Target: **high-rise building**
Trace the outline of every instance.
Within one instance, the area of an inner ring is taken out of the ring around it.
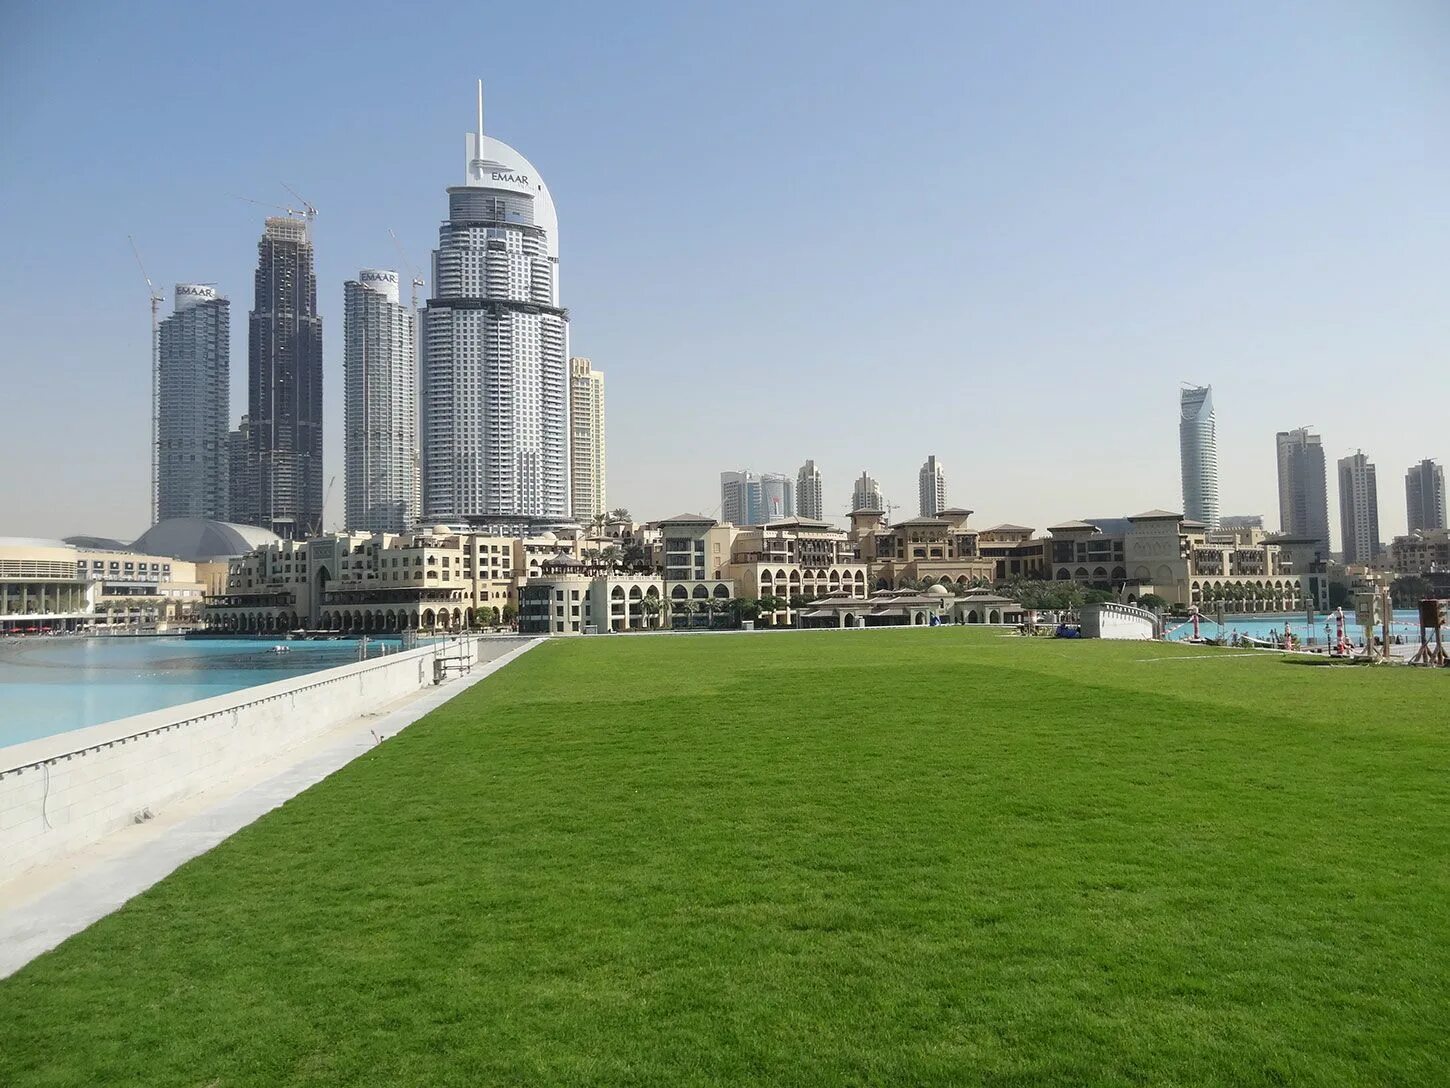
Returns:
[[[852,500],[852,511],[863,510],[884,511],[885,507],[884,500],[878,483],[864,471],[854,484]]]
[[[820,521],[824,514],[822,475],[814,460],[808,460],[798,469],[796,487],[796,508],[801,517]]]
[[[1182,388],[1180,399],[1180,452],[1183,508],[1185,517],[1202,523],[1210,529],[1219,529],[1219,495],[1216,444],[1216,421],[1210,386]]]
[[[228,472],[229,476],[227,521],[246,524],[247,511],[255,504],[256,479],[252,460],[249,417],[244,413],[237,428],[228,432]]]
[[[557,218],[549,190],[532,164],[510,146],[483,134],[482,90],[479,86],[478,131],[466,136],[466,182],[448,189],[449,211],[433,256],[433,293],[422,316],[421,374],[424,520],[514,531],[568,522],[570,512],[568,314],[559,304]]]
[[[1382,548],[1379,529],[1377,486],[1375,467],[1360,450],[1353,455],[1342,458],[1338,461],[1342,551],[1344,564],[1369,565],[1377,560]]]
[[[748,470],[721,472],[721,519],[737,526],[756,526],[795,515],[793,481],[786,475],[774,473],[756,474]]]
[[[1329,529],[1325,459],[1320,436],[1302,428],[1276,434],[1281,532],[1292,536],[1310,538],[1319,542],[1326,556],[1329,549]]]
[[[765,524],[795,515],[794,482],[790,476],[777,473],[763,473],[760,477],[760,506],[755,519],[747,524]]]
[[[570,444],[571,512],[574,520],[584,525],[607,511],[606,480],[605,399],[604,374],[592,368],[591,360],[582,356],[569,359],[570,373],[569,414],[570,422]]]
[[[248,448],[245,463],[234,468],[245,485],[241,509],[232,512],[234,520],[267,528],[285,539],[300,539],[321,530],[323,498],[322,429],[322,323],[317,314],[314,257],[307,221],[286,217],[268,217],[259,246],[254,307],[249,316],[248,391]]]
[[[230,339],[229,302],[210,285],[176,284],[173,313],[159,324],[159,373],[156,391],[158,488],[157,519],[182,517],[226,520],[229,513],[229,450],[230,388],[229,359]]]
[[[1410,468],[1406,475],[1406,494],[1408,525],[1408,531],[1445,529],[1447,525],[1445,484],[1443,467],[1432,460],[1427,459]]]
[[[419,518],[419,479],[417,417],[416,315],[410,306],[400,303],[397,271],[369,269],[344,284],[344,316],[345,528],[371,532],[401,532],[414,528]]]
[[[752,472],[742,470],[722,472],[720,477],[721,491],[721,521],[738,526],[748,525],[752,510],[758,509],[759,499],[759,483]]]
[[[919,471],[919,514],[924,517],[935,517],[946,508],[946,490],[944,470],[934,454],[929,456]]]

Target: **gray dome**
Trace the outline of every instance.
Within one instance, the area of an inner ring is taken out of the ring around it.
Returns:
[[[238,557],[264,545],[280,542],[280,537],[265,528],[197,518],[171,518],[159,522],[131,544],[131,550],[139,553],[166,556],[195,562]]]
[[[128,551],[130,546],[113,538],[80,535],[68,537],[63,540],[65,544],[89,550],[118,551]]]

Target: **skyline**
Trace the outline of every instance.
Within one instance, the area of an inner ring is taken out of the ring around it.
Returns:
[[[1097,20],[1064,8],[1027,14],[939,12],[878,47],[856,87],[824,75],[886,19],[861,9],[783,13],[779,41],[748,44],[723,16],[622,14],[611,31],[640,63],[618,66],[597,56],[601,19],[584,9],[559,22],[559,80],[529,79],[529,59],[500,53],[485,64],[490,130],[527,151],[558,195],[574,344],[611,376],[609,502],[647,518],[717,506],[719,471],[733,463],[820,466],[826,517],[841,519],[855,476],[867,470],[897,507],[907,507],[923,456],[974,469],[952,498],[986,520],[1045,526],[1068,517],[1181,506],[1172,411],[1180,379],[1213,385],[1218,417],[1221,510],[1276,519],[1273,434],[1308,425],[1335,461],[1359,448],[1395,478],[1422,458],[1448,459],[1442,436],[1392,424],[1392,408],[1444,401],[1444,178],[1450,167],[1441,120],[1450,109],[1443,12],[1412,3],[1370,13],[1225,10],[1214,23],[1126,7]],[[21,11],[3,52],[6,144],[4,226],[23,256],[0,272],[7,387],[42,404],[100,383],[107,396],[68,404],[74,427],[96,436],[99,455],[39,458],[38,479],[3,484],[7,533],[136,535],[146,528],[149,310],[125,237],[132,232],[161,293],[181,282],[215,283],[222,296],[243,300],[262,211],[227,194],[286,203],[283,180],[314,201],[319,314],[340,329],[343,282],[361,268],[403,268],[386,232],[396,227],[408,261],[422,268],[439,224],[439,190],[456,180],[457,131],[468,128],[476,59],[404,22],[386,43],[359,40],[357,26],[340,26],[341,49],[289,83],[290,125],[275,124],[276,91],[234,81],[240,60],[185,57],[187,34],[235,32],[248,68],[280,48],[264,34],[275,15],[180,12],[164,22],[103,12],[77,26],[43,11]],[[851,212],[889,164],[930,230],[909,251],[893,252],[895,227]],[[929,434],[911,411],[872,420],[869,441],[811,406],[821,384],[942,418]],[[342,472],[341,337],[325,339],[325,478]],[[133,122],[144,102],[160,99],[171,123],[228,132],[201,156],[165,156],[165,124]],[[388,68],[400,93],[360,97],[345,78],[379,55],[427,44],[426,61]],[[71,164],[83,117],[89,152],[107,162],[107,201],[65,215],[95,181]],[[54,448],[54,420],[23,412],[10,429],[22,447]],[[50,327],[70,291],[87,299],[87,322],[58,339]],[[1405,531],[1405,512],[1392,491],[1379,508],[1384,539]],[[58,83],[53,73],[103,42],[92,71]],[[667,391],[686,362],[702,376],[694,400]],[[1074,444],[1089,442],[1107,472],[1083,478]],[[690,108],[657,100],[672,79],[688,81]],[[871,276],[874,316],[857,307],[862,272]],[[246,359],[245,325],[232,322],[232,359]],[[701,113],[724,119],[709,142],[696,133]],[[245,375],[232,366],[233,403],[244,403]],[[1331,481],[1331,529],[1338,547],[1338,498]],[[324,521],[340,520],[339,486]],[[716,53],[737,67],[712,73]]]

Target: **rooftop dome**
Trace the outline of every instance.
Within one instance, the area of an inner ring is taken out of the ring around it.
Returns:
[[[925,591],[927,594],[937,596],[946,596],[950,595],[950,591],[945,586],[938,583],[928,586]]]
[[[129,546],[122,542],[113,538],[80,535],[65,538],[64,543],[79,548],[91,550],[118,551],[129,551]]]
[[[241,556],[259,547],[281,541],[277,535],[264,528],[199,518],[172,518],[158,522],[131,545],[131,550],[145,554],[170,556],[181,560],[197,562]]]

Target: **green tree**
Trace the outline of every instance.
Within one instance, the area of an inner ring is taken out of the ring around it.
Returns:
[[[512,625],[516,620],[518,613],[517,607],[511,602],[504,605],[500,616],[504,625]]]
[[[1154,593],[1144,594],[1139,600],[1139,607],[1152,611],[1168,610],[1169,603],[1165,598],[1158,594]]]
[[[661,602],[657,597],[647,596],[641,600],[640,609],[646,618],[648,627],[657,627],[659,615],[661,611]]]
[[[777,621],[773,613],[785,608],[788,602],[782,598],[772,595],[763,595],[757,600],[758,616],[773,625]]]
[[[628,571],[639,573],[650,573],[654,569],[649,561],[648,554],[643,546],[637,543],[630,543],[624,548],[621,558],[621,565]]]
[[[728,612],[737,626],[746,621],[758,619],[761,611],[761,602],[753,598],[745,597],[732,599],[729,603]]]
[[[1099,589],[1088,589],[1083,594],[1082,602],[1085,604],[1097,604],[1110,603],[1117,600],[1117,595],[1110,591]]]
[[[1397,578],[1391,583],[1390,590],[1393,608],[1416,608],[1421,600],[1434,595],[1431,585],[1426,579],[1418,575],[1405,575]]]

